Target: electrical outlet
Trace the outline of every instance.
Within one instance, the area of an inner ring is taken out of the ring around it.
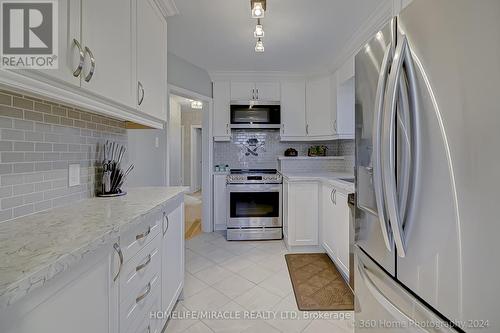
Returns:
[[[159,148],[159,138],[157,135],[155,138],[155,148]]]
[[[80,164],[70,164],[69,167],[69,187],[77,186],[80,185]]]

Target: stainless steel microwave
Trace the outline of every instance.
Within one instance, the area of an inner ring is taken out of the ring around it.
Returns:
[[[272,103],[260,104],[253,102],[235,102],[231,104],[230,112],[231,128],[274,128],[279,129],[281,125],[281,112],[279,103]]]

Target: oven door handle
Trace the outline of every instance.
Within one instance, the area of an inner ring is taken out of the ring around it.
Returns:
[[[281,192],[281,188],[282,188],[281,184],[227,184],[228,193],[229,192]]]

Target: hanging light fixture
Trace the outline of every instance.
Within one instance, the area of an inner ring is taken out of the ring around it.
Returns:
[[[261,38],[258,38],[257,43],[256,41],[255,52],[256,52],[260,53],[265,51],[263,42]]]
[[[198,110],[203,108],[203,103],[200,101],[195,101],[195,100],[191,102],[191,107],[192,109],[196,109]]]
[[[254,33],[254,37],[256,38],[260,38],[264,37],[264,32],[262,24],[260,23],[260,19],[258,19],[258,22],[255,28]]]
[[[265,16],[266,4],[266,0],[251,0],[251,8],[252,18],[262,18]]]

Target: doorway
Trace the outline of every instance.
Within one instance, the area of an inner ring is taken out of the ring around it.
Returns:
[[[189,188],[185,196],[185,238],[189,239],[202,232],[203,216],[205,208],[204,197],[204,165],[206,156],[204,150],[208,149],[208,144],[204,138],[206,136],[204,122],[206,117],[211,103],[199,100],[186,94],[179,94],[172,92],[170,94],[170,112],[168,125],[169,133],[169,163],[169,177],[171,186],[184,186]]]

